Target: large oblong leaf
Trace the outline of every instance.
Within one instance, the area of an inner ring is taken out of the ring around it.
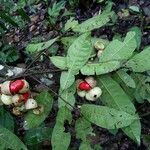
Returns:
[[[136,110],[133,104],[128,96],[122,89],[117,82],[113,80],[110,76],[106,75],[102,76],[99,76],[98,79],[98,83],[101,88],[102,88],[103,94],[102,92],[102,97],[101,101],[106,105],[110,107],[115,108],[119,110],[121,110],[129,113],[134,114]]]
[[[87,20],[80,24],[76,25],[73,29],[73,31],[83,33],[88,32],[94,29],[102,27],[104,25],[109,22],[112,17],[113,17],[114,13],[113,11],[106,12],[104,11],[103,13],[93,17]]]
[[[127,126],[128,126],[134,121],[138,119],[135,115],[132,115],[123,111],[119,111],[115,109],[107,107],[108,106],[99,106],[87,104],[85,104],[81,106],[81,112],[84,116],[86,119],[99,126],[105,128],[110,129],[114,129],[121,128]]]
[[[50,47],[58,38],[58,37],[55,38],[45,42],[35,43],[29,43],[26,48],[26,51],[30,53],[33,53],[41,51]]]
[[[87,64],[81,68],[81,73],[84,75],[96,75],[94,74],[98,75],[103,74],[114,71],[115,70],[116,70],[121,67],[121,62],[117,61],[108,61],[110,62],[98,63],[91,63]]]
[[[52,128],[48,127],[42,127],[44,126],[28,130],[25,132],[24,141],[25,144],[28,145],[35,145],[40,143],[46,140],[50,140],[52,132]]]
[[[127,112],[131,114],[135,114],[136,109],[135,108],[130,99],[122,89],[117,82],[114,81],[110,76],[106,75],[105,76],[101,76],[98,78],[99,86],[101,87],[103,92],[102,95],[101,101],[106,105],[109,107],[113,108]],[[122,129],[125,133],[127,135],[132,139],[136,141],[139,145],[140,141],[141,129],[140,121],[138,119],[131,124],[129,126]],[[136,115],[138,116],[137,113]]]
[[[61,107],[61,109],[60,107],[57,115],[56,122],[55,126],[53,130],[51,142],[52,144],[52,149],[55,150],[67,150],[69,146],[71,140],[71,136],[70,133],[66,132],[65,131],[64,124],[65,120],[68,120],[70,123],[72,118],[71,112],[68,108],[64,107]]]
[[[3,107],[2,105],[0,108],[0,125],[4,127],[13,132],[14,132],[14,122],[13,118],[10,114],[10,113],[6,111]]]
[[[117,60],[125,60],[129,58],[129,56],[130,58],[133,52],[136,48],[135,32],[129,31],[131,32],[128,32],[124,40],[124,42],[122,42],[116,39],[117,40],[114,40],[108,44],[108,45],[105,49],[100,58],[99,62],[103,62]]]
[[[72,110],[72,107],[70,105],[74,106],[75,102],[75,96],[74,95],[76,91],[76,87],[73,83],[73,85],[68,88],[69,89],[63,90],[60,88],[59,91],[59,95],[62,97],[60,98],[59,96],[58,101],[58,104],[59,108],[62,107],[66,106],[68,109]],[[65,99],[65,103],[64,101]],[[61,99],[62,98],[64,99]]]
[[[142,72],[150,70],[150,61],[149,63],[150,57],[150,46],[146,48],[143,50],[143,51],[138,54],[137,54],[127,62],[125,66],[128,68],[131,68],[132,71],[137,72]]]
[[[78,72],[85,64],[88,60],[91,54],[92,50],[92,45],[89,37],[89,33],[87,34],[88,33],[84,34],[83,34],[77,38],[69,48],[68,50],[67,57],[67,65],[69,69],[68,74],[69,76],[69,73],[75,74],[78,73]]]
[[[131,76],[125,71],[124,70],[120,70],[118,71],[117,71],[115,75],[118,76],[119,79],[123,81],[121,82],[123,82],[127,85],[126,86],[133,88],[135,88],[136,87],[135,82]]]
[[[0,149],[2,150],[6,149],[19,150],[27,150],[27,148],[23,143],[17,136],[7,129],[1,126],[0,127]]]
[[[61,73],[60,82],[60,86],[62,90],[64,90],[68,88],[73,84],[75,80],[75,76],[73,74],[66,71],[64,71]]]
[[[50,59],[54,65],[58,68],[64,70],[62,69],[67,69],[67,66],[66,57],[58,56],[52,56],[54,57],[50,57]]]
[[[28,112],[25,116],[24,127],[26,129],[38,127],[45,119],[48,115],[52,107],[53,102],[53,98],[52,97],[47,91],[44,91],[40,93],[36,98],[37,102],[39,105],[43,105],[44,109],[44,112],[38,115],[33,114],[32,110]]]

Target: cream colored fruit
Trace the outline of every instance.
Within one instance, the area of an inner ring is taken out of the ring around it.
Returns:
[[[7,95],[3,94],[1,96],[1,100],[3,103],[3,104],[7,105],[11,105],[12,103],[12,96]]]
[[[98,87],[94,87],[94,88],[87,92],[86,95],[86,99],[90,101],[95,101],[101,96],[102,92],[102,90]]]
[[[25,104],[25,108],[26,110],[33,109],[38,107],[37,103],[34,99],[30,98],[30,100],[29,98]]]
[[[86,93],[86,91],[77,90],[77,92],[78,96],[83,97],[81,98],[85,97]]]
[[[90,76],[88,77],[86,77],[85,80],[89,85],[93,88],[96,86],[97,82],[94,78],[95,77]]]
[[[14,94],[16,95],[12,96],[12,101],[15,106],[21,106],[22,104],[20,101],[22,97],[22,96],[18,94]]]
[[[10,86],[11,81],[6,81],[2,84],[1,85],[1,92],[2,94],[11,95]]]

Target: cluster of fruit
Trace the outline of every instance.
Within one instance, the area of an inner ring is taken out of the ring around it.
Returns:
[[[13,105],[13,114],[17,115],[21,115],[22,113],[23,112],[27,112],[25,111],[29,110],[33,109],[33,113],[35,114],[39,114],[41,112],[41,108],[40,110],[39,107],[37,103],[31,96],[29,89],[29,84],[26,80],[22,79],[18,80],[12,81],[5,81],[4,83],[0,84],[0,100],[1,104],[8,105]]]
[[[101,95],[102,94],[102,90],[98,87],[96,87],[97,82],[93,77],[89,76],[90,77],[86,77],[84,80],[80,79],[79,79],[76,81],[77,93],[80,97],[84,97],[88,100],[90,101],[94,101],[98,99]]]

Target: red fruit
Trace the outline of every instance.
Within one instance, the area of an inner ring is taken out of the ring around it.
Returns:
[[[18,93],[20,89],[21,90],[24,86],[24,82],[21,80],[17,80],[15,81],[10,83],[10,89],[11,93]]]
[[[23,99],[25,103],[26,103],[26,102],[28,99],[30,95],[27,91],[26,93],[22,94]]]
[[[87,91],[91,89],[92,87],[86,82],[84,81],[80,83],[78,88],[81,90],[83,90]]]

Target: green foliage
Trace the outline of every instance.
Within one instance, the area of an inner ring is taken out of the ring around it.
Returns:
[[[80,143],[80,148],[78,149],[82,150],[86,149],[91,150],[90,142],[87,137],[91,135],[95,135],[92,133],[93,128],[92,130],[91,123],[83,118],[81,118],[77,120],[75,126],[76,133],[76,137],[82,140],[81,145]]]
[[[13,118],[10,114],[10,113],[5,110],[4,109],[2,105],[0,108],[0,126],[2,126],[11,131],[14,132],[14,122]]]
[[[65,71],[61,73],[60,82],[60,87],[62,90],[66,90],[68,88],[73,84],[75,80],[75,76],[71,73]]]
[[[121,81],[122,79],[122,83],[123,81],[126,85],[127,86],[133,88],[137,87],[136,86],[135,82],[131,76],[124,70],[120,70],[116,72],[116,74]]]
[[[44,108],[44,112],[38,115],[33,114],[32,110],[30,111],[25,115],[24,128],[27,129],[38,127],[46,118],[48,115],[52,107],[53,102],[53,98],[52,97],[47,91],[44,91],[42,92],[38,95],[36,99],[38,104],[43,106]]]
[[[71,139],[71,137],[70,133],[66,132],[65,133],[64,123],[67,119],[70,123],[71,122],[72,116],[70,110],[65,107],[61,107],[58,112],[56,120],[56,122],[55,126],[53,130],[51,142],[52,144],[52,149],[54,150],[58,150],[62,149],[63,150],[67,150],[69,146]],[[63,142],[59,142],[61,141],[63,140]]]
[[[78,26],[78,21],[75,21],[73,17],[71,17],[66,23],[64,28],[65,30],[66,31],[70,29],[73,29],[77,24]]]
[[[63,1],[59,1],[61,2],[56,2],[58,3],[54,2],[54,5],[53,3],[52,7],[48,8],[49,22],[53,25],[56,23],[57,19],[58,15],[59,17],[60,12],[64,7],[65,6],[65,2]]]
[[[123,91],[121,87],[109,76],[108,75],[106,76],[100,76],[98,79],[100,86],[102,89],[103,90],[102,99],[101,99],[104,104],[112,108],[113,108],[124,111],[131,114],[135,114],[136,109],[135,108],[127,94]],[[141,128],[140,121],[138,120],[136,120],[129,126],[123,129],[123,130],[127,135],[138,143],[140,144],[140,140]]]
[[[91,122],[101,127],[108,129],[116,129],[124,127],[129,126],[133,121],[138,120],[138,119],[139,118],[134,115],[132,115],[124,111],[119,111],[116,109],[111,108],[106,106],[98,106],[90,104],[85,104],[81,106],[81,111],[84,117]]]
[[[27,148],[21,141],[17,136],[7,129],[1,126],[0,127],[0,142],[1,148],[2,150],[4,149],[8,149],[17,150],[15,149],[20,150],[27,150]]]
[[[111,61],[109,62],[95,63],[91,63],[87,64],[83,67],[81,69],[81,73],[84,75],[96,75],[94,74],[98,75],[108,73],[113,71],[116,70],[121,67],[121,63],[118,61]]]
[[[133,73],[132,76],[135,81],[137,86],[136,87],[133,93],[137,102],[141,103],[145,101],[143,100],[148,100],[149,102],[150,98],[150,76],[143,75],[138,73],[134,74],[136,73]]]
[[[126,63],[126,67],[131,69],[132,71],[137,72],[142,72],[150,70],[150,65],[149,61],[150,55],[150,47],[145,48],[142,52],[141,52],[138,54],[137,54]]]
[[[61,70],[67,69],[67,66],[66,57],[56,56],[52,56],[54,57],[50,57],[50,59],[54,65],[58,68],[63,69]]]
[[[100,3],[102,12],[97,13],[90,18],[80,23],[81,22],[75,19],[79,17],[72,10],[80,2],[74,0],[64,1],[50,1],[45,0],[44,2],[48,8],[47,13],[47,18],[50,23],[50,27],[54,30],[60,31],[59,37],[43,42],[43,38],[40,42],[31,42],[27,44],[26,51],[32,57],[33,55],[46,49],[50,52],[51,56],[48,56],[53,64],[58,68],[62,70],[60,74],[60,81],[58,95],[58,99],[53,103],[53,97],[46,91],[41,92],[36,98],[38,104],[43,106],[44,112],[38,115],[33,114],[33,109],[24,114],[24,122],[23,126],[25,130],[25,136],[22,138],[26,145],[28,145],[30,149],[43,149],[39,145],[46,140],[50,142],[53,150],[65,150],[72,149],[72,139],[80,139],[78,150],[98,150],[102,149],[100,145],[93,145],[92,138],[96,135],[93,133],[93,124],[106,129],[111,133],[115,135],[121,129],[125,134],[139,145],[141,141],[141,121],[138,115],[138,110],[135,102],[142,103],[146,100],[150,103],[150,65],[149,61],[150,55],[150,46],[143,48],[141,44],[142,31],[139,27],[135,26],[127,30],[126,36],[115,30],[115,26],[117,24],[117,16],[112,9],[113,4],[111,1],[97,0],[93,2]],[[10,63],[19,59],[18,52],[15,47],[7,43],[5,38],[2,38],[7,30],[13,27],[17,29],[24,26],[30,19],[26,10],[32,7],[32,13],[36,12],[36,11],[31,4],[38,4],[38,1],[32,0],[28,1],[24,0],[17,1],[9,0],[7,1],[1,0],[3,5],[0,11],[0,29],[1,33],[0,52],[0,62],[5,63]],[[13,132],[14,132],[14,118],[1,105],[0,110],[0,149],[27,149],[26,147]],[[78,90],[75,80],[78,79],[83,79],[90,75],[95,77],[97,81],[97,86],[102,89],[102,96],[95,102],[90,102],[86,101],[86,98],[77,97],[76,95]],[[92,31],[105,26],[111,26],[114,37],[110,36],[113,39],[110,41],[106,38],[105,33],[99,36]],[[57,115],[50,127],[46,124],[44,122],[51,111],[53,105],[55,110],[58,110]],[[95,45],[97,43],[104,45],[104,49],[100,47],[101,56],[98,55],[98,50]],[[79,1],[85,5],[90,5],[90,1]],[[63,54],[60,56],[52,56],[57,54]],[[134,11],[136,11],[134,7],[130,8]],[[144,136],[145,139],[150,137]],[[56,45],[52,45],[57,41]],[[144,33],[146,28],[144,27]]]
[[[113,17],[114,13],[113,11],[109,12],[105,12],[105,10],[103,13],[93,17],[87,20],[80,24],[75,26],[73,29],[74,32],[78,32],[83,33],[88,32],[94,29],[102,27],[104,25],[109,22],[112,17]]]
[[[25,144],[28,145],[35,145],[42,142],[46,140],[50,140],[52,132],[52,128],[46,127],[42,127],[44,126],[28,130],[25,132],[24,141]]]
[[[55,38],[48,41],[39,43],[32,44],[34,43],[29,43],[26,48],[26,51],[29,53],[33,54],[33,53],[41,51],[50,47],[58,38]]]
[[[129,59],[132,55],[133,51],[136,49],[136,45],[135,34],[134,32],[128,32],[123,42],[122,42],[118,40],[114,40],[108,44],[108,45],[105,49],[103,54],[102,52],[102,55],[99,61],[100,62],[106,62],[108,61],[121,60],[119,61]]]
[[[92,47],[90,39],[89,34],[83,34],[77,38],[69,48],[67,54],[67,61],[68,73],[69,71],[68,75],[70,73],[74,74],[78,73],[79,70],[85,65],[88,60],[90,56],[92,51]]]
[[[136,27],[132,27],[130,30],[130,31],[134,31],[135,33],[135,38],[137,45],[137,49],[139,50],[141,44],[141,40],[142,34],[141,29],[139,27],[135,26]]]
[[[60,88],[59,90],[59,94],[61,97],[62,98],[58,98],[58,106],[60,107],[65,106],[69,109],[71,110],[74,108],[70,107],[73,106],[74,106],[75,102],[75,96],[74,95],[76,91],[75,85],[73,83],[73,85],[68,88],[69,89],[64,90]],[[67,103],[71,104],[71,105],[72,106],[69,105]],[[64,100],[65,100],[65,102],[63,101]],[[63,98],[63,100],[62,99]]]

